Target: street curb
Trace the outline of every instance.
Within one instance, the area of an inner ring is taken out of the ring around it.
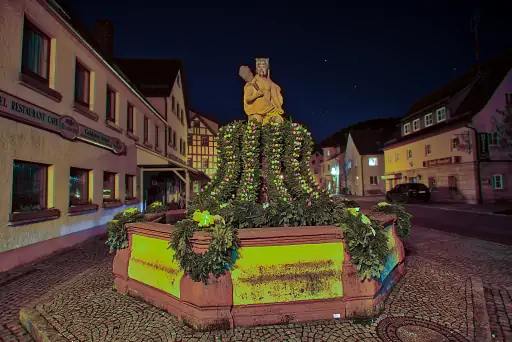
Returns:
[[[489,318],[487,311],[483,285],[481,278],[477,277],[471,277],[474,317],[473,317],[475,332],[475,341],[483,342],[492,341],[491,331],[490,327]]]
[[[22,308],[20,311],[19,318],[22,325],[29,333],[36,342],[68,342],[55,328],[51,326],[48,322],[36,309],[32,308]]]
[[[496,216],[505,217],[512,217],[511,215],[495,213],[493,212],[488,212],[471,210],[467,209],[447,208],[439,207],[435,206],[431,206],[419,204],[407,204],[407,206],[419,208],[433,209],[436,210],[451,211],[467,213],[470,213],[480,215]]]

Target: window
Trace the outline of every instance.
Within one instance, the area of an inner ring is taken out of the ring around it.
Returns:
[[[69,187],[69,191],[70,201],[69,206],[83,205],[89,203],[89,192],[88,194],[89,186],[89,170],[87,170],[76,168],[71,168],[70,171]]]
[[[451,148],[452,152],[453,150],[457,150],[460,142],[460,139],[457,137],[455,137],[451,139]]]
[[[429,177],[428,180],[429,187],[432,191],[433,190],[437,188],[437,181],[435,177]]]
[[[414,132],[419,130],[420,128],[420,121],[419,119],[415,119],[413,122],[413,130]]]
[[[407,157],[408,159],[412,159],[413,155],[412,150],[408,149],[410,150],[407,150]]]
[[[133,133],[134,131],[134,107],[129,102],[127,105],[127,130],[129,133]]]
[[[399,152],[396,152],[395,155],[395,161],[399,161]]]
[[[33,211],[47,208],[47,173],[48,167],[47,165],[18,161],[14,161],[13,170],[13,181],[12,204],[12,212],[16,212]]]
[[[490,132],[486,135],[488,135],[488,138],[489,146],[496,146],[500,144],[499,140],[499,136],[498,132]]]
[[[369,163],[369,166],[377,166],[378,164],[377,158],[373,157],[368,159]]]
[[[457,190],[458,188],[458,181],[456,176],[448,176],[448,183],[449,189],[453,190]]]
[[[201,145],[203,146],[207,146],[209,145],[209,141],[208,136],[202,136],[201,139]]]
[[[330,150],[327,150],[327,156],[330,156]]]
[[[370,185],[378,185],[378,177],[376,176],[370,176]]]
[[[106,106],[106,117],[108,121],[115,122],[116,106],[116,95],[115,91],[111,88],[107,86],[107,95],[106,99],[107,103]]]
[[[176,116],[179,117],[181,109],[180,110],[180,105],[181,104],[177,103]]]
[[[424,119],[425,123],[425,127],[428,127],[432,125],[433,123],[432,113],[428,113],[430,114],[425,115]]]
[[[75,69],[75,102],[85,105],[88,107],[90,102],[90,71],[83,66],[77,61]]]
[[[156,124],[155,126],[155,148],[158,148],[159,146],[159,128]]]
[[[432,151],[431,153],[431,146],[430,144],[426,144],[425,147],[425,154],[426,156],[431,155]]]
[[[446,107],[445,109],[444,107],[437,110],[436,113],[437,122],[441,122],[446,120]]]
[[[506,105],[512,106],[512,93],[505,93]]]
[[[404,123],[404,135],[406,135],[410,133],[410,123],[406,123],[405,125]]]
[[[143,139],[144,137],[144,143],[148,143],[149,129],[149,121],[147,117],[144,117],[144,121],[143,126],[144,124],[143,131],[144,129],[144,134]]]
[[[49,79],[50,48],[50,39],[43,33],[28,21],[25,19],[23,37],[22,62],[22,72],[29,75],[37,77],[46,83],[48,83]]]
[[[177,141],[176,136],[176,132],[174,131],[172,136],[173,138],[173,146],[175,150],[176,148],[176,139]]]
[[[168,130],[167,142],[169,146],[172,146],[172,128],[169,127]]]
[[[502,189],[504,188],[503,183],[503,175],[493,175],[492,178],[492,188],[495,189]]]
[[[188,144],[190,147],[192,144],[192,136],[189,135],[187,138]]]
[[[175,105],[176,107],[176,103],[175,98],[172,94],[171,101],[171,110],[174,112],[176,112]]]
[[[208,168],[208,163],[209,165],[208,161],[208,158],[204,158],[203,161],[203,168]]]
[[[103,178],[103,199],[110,200],[114,200],[116,195],[115,192],[115,173],[108,172],[104,171]]]
[[[134,199],[134,190],[133,192],[134,184],[134,176],[132,175],[125,175],[125,199],[129,200],[130,199]]]

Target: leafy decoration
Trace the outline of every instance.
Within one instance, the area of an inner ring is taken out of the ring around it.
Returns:
[[[255,202],[258,198],[259,191],[261,183],[260,180],[260,144],[261,124],[256,120],[251,120],[244,131],[241,149],[242,165],[242,173],[237,197],[242,202]]]
[[[168,211],[168,207],[161,202],[157,201],[149,205],[144,212],[147,214],[152,213],[157,213],[166,212]]]
[[[404,207],[398,204],[393,203],[381,202],[372,208],[372,213],[377,214],[388,214],[395,215],[397,219],[396,224],[396,229],[397,235],[401,238],[409,236],[411,232],[411,228],[412,224],[411,221],[412,215],[406,211]]]
[[[263,126],[262,133],[262,141],[265,161],[264,174],[268,184],[268,190],[269,200],[272,202],[285,202],[290,199],[290,197],[284,183],[284,178],[281,167],[282,147],[282,139],[281,124],[275,122],[271,122]]]
[[[130,208],[118,213],[114,216],[113,220],[107,223],[107,235],[108,237],[106,243],[110,248],[110,253],[128,247],[128,238],[127,231],[125,226],[127,223],[144,222],[146,221],[143,213],[139,212],[137,208]]]
[[[169,247],[175,251],[174,258],[179,264],[181,269],[195,282],[202,282],[207,285],[209,276],[212,273],[216,278],[233,268],[237,257],[238,241],[237,230],[226,225],[221,217],[216,216],[212,225],[208,219],[208,224],[201,229],[209,233],[211,240],[207,251],[203,254],[194,252],[190,240],[193,236],[195,231],[201,230],[193,220],[185,219],[176,224]]]

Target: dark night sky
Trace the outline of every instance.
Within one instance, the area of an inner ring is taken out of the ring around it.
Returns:
[[[253,68],[255,55],[270,57],[271,76],[283,89],[285,111],[298,121],[306,123],[318,142],[341,128],[366,119],[378,117],[402,116],[413,102],[462,73],[476,62],[474,36],[471,30],[471,18],[477,6],[471,1],[365,1],[365,7],[349,6],[330,8],[279,7],[251,8],[176,8],[173,1],[137,1],[120,3],[114,0],[67,0],[68,4],[91,29],[94,19],[111,19],[115,28],[115,52],[117,57],[184,58],[191,107],[216,117],[222,122],[244,117],[241,99],[243,82],[238,75],[239,66],[245,64]],[[479,8],[480,22],[479,37],[483,60],[512,46],[512,0],[487,0],[486,5]]]

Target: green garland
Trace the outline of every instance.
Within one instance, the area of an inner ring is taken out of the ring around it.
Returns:
[[[339,218],[338,225],[342,228],[350,257],[352,262],[357,268],[359,276],[361,280],[375,278],[379,278],[386,262],[386,259],[389,252],[387,237],[383,228],[379,222],[367,217],[353,209],[347,209]]]
[[[284,184],[284,177],[281,171],[282,138],[281,129],[281,124],[272,122],[263,126],[262,133],[262,140],[265,157],[264,177],[267,179],[269,200],[276,204],[285,202],[291,198]]]
[[[238,191],[237,197],[240,201],[247,202],[256,202],[258,199],[259,191],[261,183],[260,180],[260,146],[261,124],[256,120],[252,120],[248,123],[244,132],[241,149],[242,161],[242,172],[240,184]]]
[[[402,238],[409,236],[411,233],[411,229],[412,223],[411,221],[412,215],[406,211],[404,207],[398,204],[390,204],[386,202],[382,202],[371,208],[372,209],[371,213],[380,214],[389,214],[397,216],[396,227],[396,232],[399,237]]]
[[[123,249],[128,247],[128,236],[126,226],[127,223],[145,222],[146,221],[144,213],[139,212],[137,208],[130,208],[118,213],[114,216],[113,220],[107,223],[107,238],[106,243],[110,248],[110,254],[118,250]]]
[[[212,274],[217,278],[233,267],[237,259],[238,241],[237,230],[225,224],[224,220],[219,216],[211,216],[208,211],[202,212],[197,211],[194,215],[194,220],[188,219],[183,220],[177,223],[169,245],[175,252],[173,259],[177,261],[181,268],[193,281],[208,284],[209,275]],[[193,236],[194,232],[201,228],[209,233],[211,240],[207,251],[201,254],[194,252],[190,240]]]

